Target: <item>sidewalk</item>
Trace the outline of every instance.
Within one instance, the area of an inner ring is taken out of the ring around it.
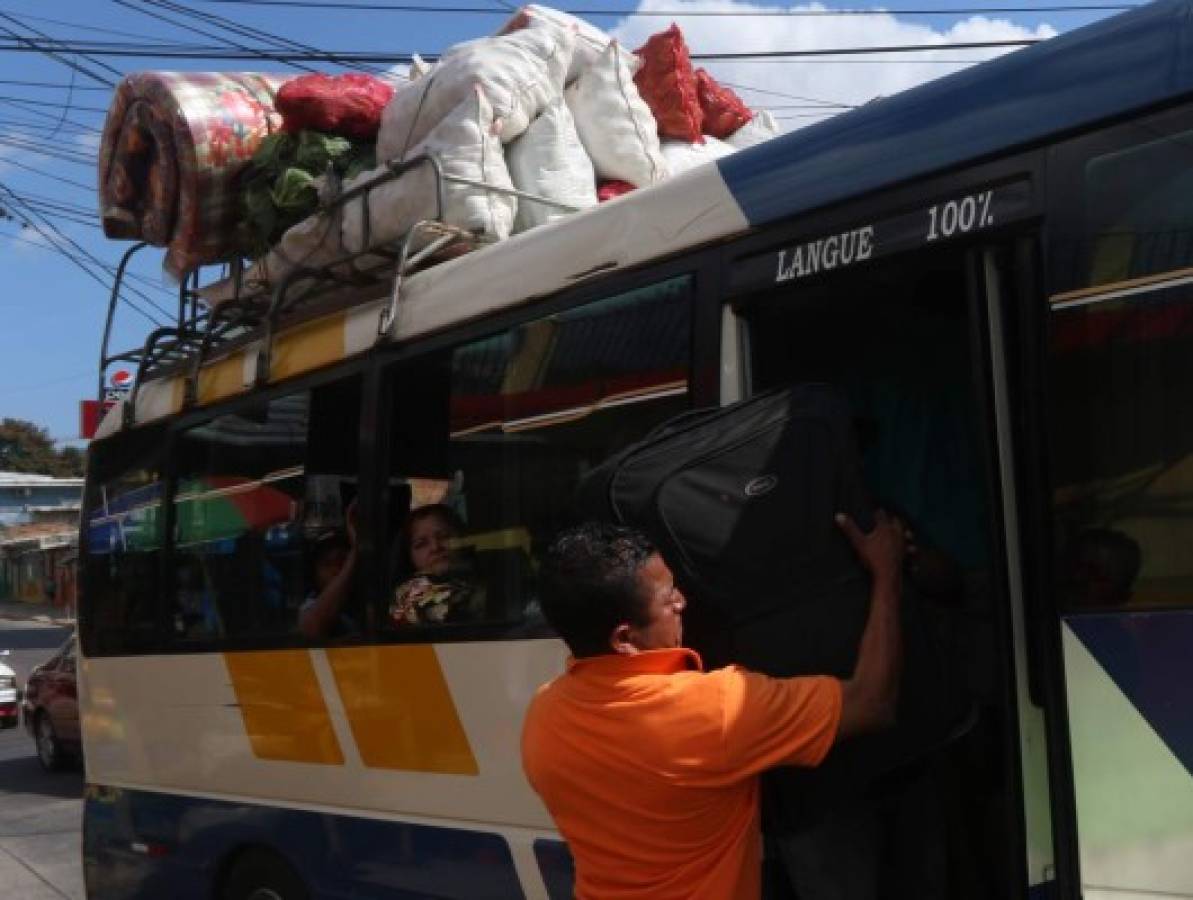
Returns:
[[[8,599],[0,599],[0,619],[42,622],[48,624],[71,626],[75,624],[74,618],[66,609],[43,603],[37,603]]]

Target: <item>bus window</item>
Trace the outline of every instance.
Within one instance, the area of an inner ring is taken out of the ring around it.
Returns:
[[[1055,162],[1050,168],[1058,176],[1059,215],[1052,235],[1056,265],[1054,290],[1071,290],[1125,281],[1193,266],[1193,205],[1188,200],[1193,183],[1189,162],[1193,149],[1193,131],[1187,130],[1189,115],[1185,112],[1131,123],[1074,141],[1053,151]]]
[[[89,461],[89,486],[84,507],[84,542],[83,559],[85,591],[82,601],[87,605],[88,615],[82,617],[84,649],[88,655],[119,653],[148,646],[155,636],[161,559],[161,507],[165,437],[163,428],[148,428],[128,432],[95,447]]]
[[[224,415],[180,433],[176,446],[177,467],[174,500],[173,568],[170,588],[169,627],[176,642],[296,637],[303,604],[313,600],[332,571],[343,565],[347,546],[345,519],[355,493],[360,392],[357,378],[289,395]],[[342,609],[332,616],[325,636],[336,637],[358,629],[358,622],[349,627],[350,610]]]
[[[1062,607],[1070,611],[1108,612],[1193,605],[1193,469],[1193,418],[1184,387],[1193,376],[1193,292],[1187,287],[1158,288],[1149,292],[1105,301],[1057,305],[1052,323],[1050,411],[1057,588]]]
[[[682,277],[552,315],[400,368],[396,373],[391,475],[394,482],[392,564],[382,615],[400,635],[437,625],[437,639],[456,625],[481,625],[494,636],[541,633],[533,586],[539,553],[555,532],[570,521],[572,495],[583,473],[663,420],[687,408],[691,323],[691,279]],[[419,542],[444,543],[437,556],[424,554]]]

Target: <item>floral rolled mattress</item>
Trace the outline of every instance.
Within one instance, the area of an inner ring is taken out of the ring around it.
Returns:
[[[238,177],[264,138],[280,128],[282,121],[273,104],[278,90],[287,79],[283,76],[240,73],[184,73],[156,72],[128,75],[117,88],[106,118],[99,154],[98,190],[104,234],[109,238],[139,240],[167,248],[165,269],[180,278],[198,265],[224,260],[238,251],[237,223],[240,217]]]

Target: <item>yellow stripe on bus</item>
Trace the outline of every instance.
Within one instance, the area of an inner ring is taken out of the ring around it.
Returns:
[[[230,676],[253,752],[258,758],[342,766],[344,759],[308,650],[281,650],[223,654]]]
[[[244,378],[244,359],[242,353],[235,353],[203,368],[199,373],[198,388],[198,398],[202,405],[239,394],[245,389]]]
[[[272,354],[270,378],[275,381],[301,374],[341,360],[345,357],[344,338],[344,313],[306,323],[281,334],[276,338]]]
[[[366,767],[442,774],[477,775],[480,771],[432,644],[334,648],[326,651],[361,759]]]

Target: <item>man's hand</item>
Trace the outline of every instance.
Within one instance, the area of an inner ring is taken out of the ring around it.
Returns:
[[[357,550],[358,538],[357,499],[353,498],[347,508],[345,516],[345,527],[346,535],[351,552]]]
[[[875,527],[868,533],[863,532],[848,515],[839,512],[835,517],[835,521],[849,540],[862,563],[870,572],[876,582],[888,585],[897,585],[901,576],[905,549],[905,528],[897,518],[888,516],[884,511],[880,510],[875,513]]]
[[[842,682],[842,708],[837,740],[894,724],[902,653],[898,610],[901,587],[901,576],[906,538],[902,522],[878,510],[875,517],[875,528],[867,534],[862,532],[851,518],[840,513],[836,517],[837,523],[850,541],[862,563],[872,574],[870,610],[860,643],[856,665],[852,676]]]

